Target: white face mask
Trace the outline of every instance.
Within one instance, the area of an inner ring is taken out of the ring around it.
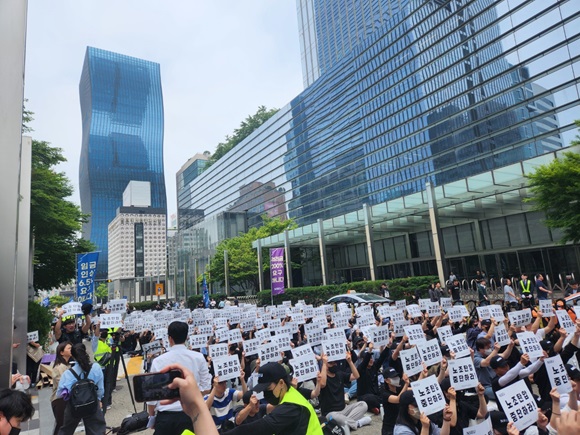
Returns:
[[[390,384],[395,387],[399,387],[400,385],[400,377],[392,377],[394,378],[390,378]]]
[[[410,415],[414,418],[418,420],[420,419],[420,416],[421,414],[418,408],[414,407],[412,408],[410,408]]]
[[[488,356],[492,353],[492,349],[491,348],[489,349],[485,349],[484,354],[484,355]]]

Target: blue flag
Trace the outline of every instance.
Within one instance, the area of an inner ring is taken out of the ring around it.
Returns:
[[[92,303],[93,298],[97,264],[99,253],[97,252],[89,252],[91,253],[77,254],[77,302],[83,303],[85,302]]]
[[[210,303],[209,293],[206,280],[205,274],[203,274],[202,287],[203,295],[204,307],[207,308],[209,307]]]
[[[44,300],[43,298],[42,305],[44,307],[48,307],[50,303],[50,300],[47,296]]]

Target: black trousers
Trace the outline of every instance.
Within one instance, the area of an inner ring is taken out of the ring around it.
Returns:
[[[55,427],[52,435],[57,435],[64,421],[64,415],[66,406],[66,402],[61,398],[57,398],[51,402],[52,409],[55,420]]]
[[[183,412],[158,412],[155,421],[155,430],[154,435],[180,435],[187,429],[193,432],[193,424],[191,418]]]
[[[85,435],[102,435],[106,433],[106,425],[103,413],[99,408],[94,414],[82,419],[85,427]],[[76,418],[72,416],[71,408],[70,404],[67,404],[64,414],[64,421],[62,426],[59,431],[59,435],[74,435],[76,429],[81,420],[80,418]]]
[[[357,396],[357,401],[362,401],[366,403],[367,403],[368,409],[370,410],[374,408],[380,408],[381,402],[381,398],[378,396],[370,393],[361,396]]]

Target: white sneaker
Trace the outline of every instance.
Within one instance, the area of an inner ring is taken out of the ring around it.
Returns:
[[[345,392],[344,399],[345,397],[344,401],[345,399],[345,404],[348,404],[350,401],[349,395],[346,393]]]
[[[370,416],[366,416],[357,421],[357,427],[359,428],[363,426],[371,424],[372,420]]]

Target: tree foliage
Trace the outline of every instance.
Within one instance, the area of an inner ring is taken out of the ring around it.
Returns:
[[[296,228],[296,223],[292,220],[286,220],[274,219],[266,215],[262,216],[263,224],[260,228],[251,228],[248,232],[236,237],[225,240],[218,244],[215,255],[211,258],[209,266],[209,275],[208,280],[212,282],[221,283],[225,283],[224,260],[224,250],[228,251],[228,260],[229,282],[230,286],[238,286],[245,290],[257,289],[259,285],[257,252],[252,246],[253,241],[283,232],[284,230]],[[268,249],[264,249],[262,253],[262,262],[264,271],[269,269]]]
[[[95,245],[80,237],[79,233],[86,216],[81,213],[80,207],[67,199],[73,192],[72,185],[64,173],[58,172],[54,169],[56,165],[66,161],[60,148],[52,147],[48,142],[33,140],[32,145],[31,213],[31,229],[34,240],[34,285],[36,289],[47,289],[55,288],[68,283],[75,277],[76,269],[76,254],[93,250]]]
[[[226,136],[225,142],[218,144],[215,151],[208,161],[205,167],[206,169],[216,162],[264,123],[278,111],[278,109],[268,109],[264,106],[260,106],[254,115],[250,115],[240,124],[239,128],[235,129],[232,136]]]
[[[109,294],[108,288],[108,284],[104,283],[101,283],[96,287],[95,292],[95,296],[101,302],[107,299]]]
[[[49,307],[52,308],[60,307],[70,301],[69,297],[57,295],[54,295],[49,297]]]
[[[548,228],[561,230],[563,235],[560,243],[572,242],[577,244],[580,240],[580,155],[568,151],[561,159],[557,159],[548,164],[538,167],[534,173],[528,175],[533,196],[527,200],[533,204],[535,210],[544,212],[546,216],[545,223]]]
[[[48,307],[42,307],[39,303],[32,301],[28,301],[28,331],[39,331],[39,343],[43,345],[47,342],[48,334],[49,334],[53,317]]]

